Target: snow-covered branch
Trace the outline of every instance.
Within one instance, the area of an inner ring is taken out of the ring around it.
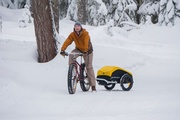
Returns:
[[[127,24],[133,26],[137,28],[139,28],[141,27],[137,24],[132,22],[124,21],[120,23],[120,25],[123,24]]]
[[[135,11],[137,8],[137,6],[135,5],[129,5],[125,7],[122,13],[122,15],[119,20],[117,25],[119,25],[122,20],[122,19],[124,16],[125,11],[129,9],[130,10],[131,10]]]

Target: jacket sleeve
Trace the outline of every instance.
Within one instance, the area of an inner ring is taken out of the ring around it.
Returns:
[[[84,38],[85,42],[84,40],[85,48],[85,52],[88,52],[89,45],[90,37],[88,32],[87,31]]]
[[[72,32],[68,37],[63,44],[61,48],[61,51],[65,51],[66,49],[73,41]]]

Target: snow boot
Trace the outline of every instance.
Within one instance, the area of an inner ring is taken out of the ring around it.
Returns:
[[[96,92],[96,87],[94,86],[91,87],[92,91],[92,92]]]

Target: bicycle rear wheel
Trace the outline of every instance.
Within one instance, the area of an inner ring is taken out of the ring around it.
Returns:
[[[78,76],[76,69],[76,66],[73,64],[72,63],[69,67],[68,74],[68,83],[67,81],[68,86],[68,90],[69,94],[74,94],[76,91],[77,82]]]
[[[83,64],[82,72],[81,77],[84,79],[80,81],[80,84],[82,91],[86,92],[87,91],[90,89],[90,85],[87,73],[85,69],[85,64]]]

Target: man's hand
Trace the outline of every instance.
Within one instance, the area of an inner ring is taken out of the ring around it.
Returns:
[[[87,55],[89,53],[87,52],[83,52],[83,54]]]
[[[83,56],[87,56],[89,54],[87,52],[83,52]]]
[[[60,53],[64,58],[66,55],[65,51],[62,50]]]

